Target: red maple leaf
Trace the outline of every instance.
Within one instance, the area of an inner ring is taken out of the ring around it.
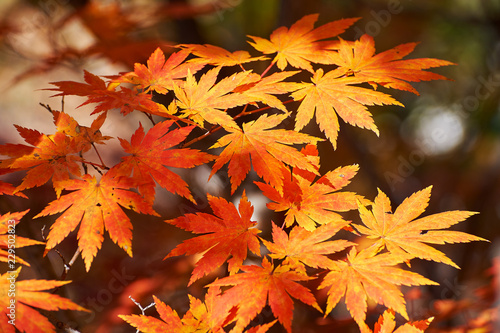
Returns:
[[[197,165],[203,164],[213,159],[212,155],[192,149],[170,149],[184,140],[195,126],[188,126],[168,131],[173,124],[173,121],[164,121],[157,124],[145,134],[141,123],[129,142],[119,138],[121,144],[125,152],[132,154],[121,158],[124,160],[114,167],[117,173],[122,175],[129,176],[132,174],[138,185],[139,192],[142,194],[147,202],[153,203],[155,194],[155,180],[161,186],[171,192],[176,193],[195,202],[191,194],[185,181],[178,175],[166,167],[191,168]]]
[[[225,277],[208,285],[211,286],[223,286],[234,285],[222,295],[222,301],[238,307],[236,318],[236,325],[233,330],[240,333],[250,322],[264,307],[268,301],[273,313],[288,332],[291,332],[291,326],[293,314],[294,303],[290,296],[316,308],[318,311],[322,312],[313,295],[310,290],[296,281],[309,281],[311,278],[301,272],[290,270],[290,266],[281,266],[275,267],[264,257],[262,263],[262,267],[254,266],[242,266],[241,269],[245,273],[239,273],[232,276]]]
[[[107,83],[98,76],[84,70],[84,79],[86,83],[82,83],[71,81],[50,82],[59,88],[50,88],[45,90],[61,91],[55,96],[73,95],[87,97],[87,100],[79,106],[86,105],[92,103],[98,103],[95,109],[91,114],[107,111],[113,109],[120,109],[122,114],[126,115],[135,110],[137,110],[149,113],[162,115],[166,114],[165,107],[154,102],[150,94],[143,92],[137,92],[121,86],[119,90],[115,90],[120,83]]]
[[[146,92],[155,91],[161,94],[166,94],[169,90],[173,90],[174,84],[179,84],[179,79],[186,77],[189,71],[193,74],[202,68],[205,64],[182,63],[189,54],[189,51],[182,50],[171,54],[166,61],[165,56],[161,49],[157,48],[151,55],[147,61],[147,66],[137,63],[134,66],[134,72],[130,72],[123,75],[117,79],[113,80],[114,82],[127,83],[131,83],[139,86],[140,90]]]
[[[237,211],[235,206],[224,199],[208,195],[208,201],[215,215],[203,213],[189,214],[166,222],[194,233],[203,235],[184,241],[168,254],[165,258],[184,254],[189,255],[205,252],[202,257],[196,264],[190,280],[189,285],[221,265],[227,260],[229,270],[230,274],[236,273],[243,262],[247,257],[247,247],[255,254],[260,255],[259,241],[256,235],[261,231],[255,227],[256,223],[250,220],[253,213],[253,209],[244,192]],[[233,257],[228,260],[229,255]]]

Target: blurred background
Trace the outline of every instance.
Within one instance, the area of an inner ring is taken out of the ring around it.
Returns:
[[[51,97],[49,82],[69,80],[83,81],[83,69],[98,75],[111,75],[132,70],[135,62],[144,63],[158,45],[167,53],[177,43],[215,44],[231,51],[246,50],[254,54],[245,35],[267,37],[279,26],[289,26],[306,14],[320,13],[318,25],[342,18],[361,17],[359,21],[343,35],[344,39],[353,40],[365,33],[373,35],[378,53],[407,42],[420,42],[411,58],[428,57],[449,60],[458,65],[434,70],[452,80],[414,84],[421,96],[405,92],[390,91],[405,107],[370,107],[380,131],[379,139],[371,132],[341,124],[337,151],[333,151],[329,143],[320,144],[321,161],[323,173],[338,166],[359,163],[360,171],[348,188],[373,200],[379,188],[389,196],[394,208],[415,191],[434,185],[428,214],[449,210],[467,210],[481,212],[453,228],[488,239],[492,242],[437,246],[463,269],[425,262],[412,263],[412,269],[441,284],[438,288],[405,289],[411,321],[436,316],[431,332],[500,331],[493,323],[498,315],[497,282],[500,247],[500,0],[358,0],[344,1],[322,0],[201,0],[185,1],[125,0],[121,1],[59,0],[2,0],[0,4],[0,113],[0,143],[23,143],[13,124],[53,134],[52,116],[39,103],[47,104],[60,111],[63,100]],[[134,258],[130,258],[106,237],[89,273],[85,272],[82,261],[78,260],[66,278],[74,283],[62,291],[63,295],[92,310],[92,314],[65,313],[56,318],[83,332],[134,332],[116,314],[140,313],[138,308],[129,298],[129,294],[144,306],[151,303],[153,294],[183,314],[188,308],[187,292],[202,298],[204,280],[186,289],[194,258],[163,259],[187,234],[162,222],[186,212],[208,210],[205,192],[230,197],[227,177],[222,171],[207,184],[209,167],[198,167],[191,171],[181,171],[185,180],[200,189],[194,194],[198,207],[160,189],[154,206],[163,218],[153,218],[130,213],[134,226]],[[31,209],[18,227],[19,235],[41,240],[43,224],[49,226],[55,218],[30,220],[56,197],[50,185],[26,191],[29,200],[4,195],[0,199],[0,214]],[[294,321],[296,332],[356,332],[357,328],[341,305],[325,319],[298,303]],[[24,267],[20,278],[59,279],[63,267],[62,258],[53,251],[41,260],[42,247],[29,247],[18,254],[31,263],[31,268]],[[124,116],[111,112],[101,132],[129,140],[139,121],[145,126],[148,119],[141,115]],[[66,97],[63,109],[87,127],[95,119],[87,117],[93,106],[77,108],[85,99]],[[265,202],[250,178],[246,182],[250,199],[256,208],[256,218],[265,221],[276,218],[265,211]],[[62,243],[59,250],[67,262],[77,247],[74,235]],[[1,179],[18,185],[23,175],[12,174]],[[120,158],[111,148],[106,157],[111,164]],[[315,135],[323,136],[312,121],[306,129]],[[215,136],[194,148],[205,149],[216,140]],[[270,321],[269,310],[255,320]],[[241,190],[232,199],[238,202]],[[276,324],[273,331],[282,332]]]

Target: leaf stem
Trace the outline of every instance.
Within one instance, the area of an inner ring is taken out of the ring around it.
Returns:
[[[276,60],[273,60],[271,63],[264,71],[261,75],[261,78],[265,76],[267,73],[273,66],[276,62]]]
[[[208,132],[207,132],[200,136],[195,138],[183,145],[182,144],[182,148],[188,147],[193,144],[203,139],[213,133],[221,129],[222,127],[223,126],[219,126],[211,128]]]
[[[91,144],[95,151],[102,165],[105,166],[105,163],[104,163],[98,150],[93,141]]]

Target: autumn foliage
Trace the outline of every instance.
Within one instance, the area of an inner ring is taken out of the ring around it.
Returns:
[[[429,215],[423,214],[430,200],[431,186],[418,191],[395,207],[381,190],[374,199],[348,190],[359,169],[358,165],[349,165],[330,170],[323,170],[317,143],[324,140],[336,149],[339,130],[348,124],[380,134],[368,107],[376,105],[403,105],[389,93],[394,89],[418,94],[411,82],[446,79],[427,69],[454,64],[445,60],[431,59],[406,59],[417,43],[408,43],[380,53],[375,50],[374,38],[366,34],[354,42],[338,37],[358,19],[344,19],[314,27],[319,15],[307,15],[291,26],[277,28],[268,39],[249,35],[254,56],[245,51],[230,52],[212,45],[181,44],[174,48],[156,49],[145,64],[135,63],[134,71],[103,78],[85,71],[82,82],[51,82],[54,96],[83,96],[83,105],[92,104],[94,120],[90,127],[83,126],[62,110],[51,110],[56,132],[49,134],[15,125],[25,144],[5,144],[0,146],[2,174],[25,171],[21,184],[0,183],[2,194],[24,196],[23,191],[50,183],[57,198],[36,214],[35,218],[54,215],[54,221],[44,242],[18,238],[18,247],[44,244],[46,255],[75,231],[79,240],[74,249],[81,255],[87,271],[92,269],[106,236],[132,257],[133,228],[128,212],[160,217],[153,207],[157,185],[196,204],[191,188],[175,170],[209,164],[212,177],[218,173],[228,173],[231,194],[242,193],[238,204],[226,198],[206,194],[211,212],[189,212],[165,222],[194,234],[166,254],[164,260],[178,256],[197,256],[188,285],[203,283],[206,293],[204,299],[189,296],[189,310],[181,315],[154,295],[157,315],[122,313],[119,317],[142,332],[265,332],[271,327],[280,325],[291,333],[296,303],[304,303],[320,316],[328,316],[341,301],[362,332],[423,332],[433,318],[409,318],[401,286],[433,285],[437,283],[411,270],[411,262],[421,259],[459,267],[433,245],[485,240],[449,228],[476,213],[467,211],[452,211]],[[70,281],[18,281],[19,310],[16,328],[23,332],[48,332],[56,329],[33,308],[86,310],[66,299],[42,291],[70,283]],[[111,137],[100,131],[110,112],[118,112],[126,116],[133,112],[145,114],[144,120],[129,137],[118,138],[122,150],[120,162],[112,166],[100,157]],[[267,209],[285,214],[282,221],[253,221],[253,205],[247,196],[245,181],[252,169],[259,178],[254,184],[269,201]],[[3,216],[0,225],[0,260],[7,261],[6,221],[14,216],[19,221],[26,212],[12,212]],[[367,321],[367,311],[377,303],[385,309],[376,323]],[[190,146],[215,134],[217,138],[208,151],[201,151]],[[251,323],[267,306],[275,317],[262,324]],[[304,130],[313,118],[322,135],[317,138]],[[15,332],[5,313],[0,317],[0,326],[6,332]],[[395,314],[401,315],[407,323],[396,329]],[[2,290],[0,303],[4,312],[8,301]],[[349,221],[343,214],[350,211],[360,217]],[[270,230],[271,238],[265,238],[263,230]],[[7,288],[6,279],[2,279],[0,288]],[[316,298],[321,291],[326,303]],[[159,96],[171,102],[158,103]]]

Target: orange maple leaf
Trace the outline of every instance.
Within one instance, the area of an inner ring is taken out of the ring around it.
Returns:
[[[408,316],[406,311],[404,298],[398,286],[403,285],[409,286],[416,285],[436,285],[438,284],[416,273],[393,267],[412,258],[408,256],[396,256],[390,253],[376,254],[381,250],[376,247],[370,247],[359,252],[353,247],[347,256],[347,261],[334,261],[334,268],[330,268],[330,272],[326,275],[318,288],[328,288],[327,308],[325,314],[329,314],[341,298],[345,295],[345,302],[350,313],[362,330],[367,328],[365,321],[367,309],[367,298],[369,297],[374,301],[398,312],[408,321]]]
[[[423,213],[428,204],[432,187],[431,185],[425,189],[417,192],[403,201],[393,214],[389,199],[380,189],[370,213],[361,203],[359,207],[360,216],[364,225],[352,224],[360,234],[367,235],[369,239],[374,239],[374,246],[386,247],[388,251],[396,255],[409,255],[413,257],[445,263],[454,267],[459,268],[456,264],[451,261],[445,254],[424,243],[438,244],[453,243],[460,243],[474,241],[488,241],[484,239],[463,232],[437,229],[446,229],[477,213],[466,211],[451,211],[431,215],[417,219],[416,218]]]
[[[100,129],[106,119],[106,113],[100,114],[92,123],[90,127],[80,125],[75,119],[65,112],[53,111],[52,112],[54,119],[54,123],[57,127],[57,131],[62,132],[67,135],[78,140],[77,144],[81,144],[79,150],[83,153],[87,151],[95,144],[105,144],[103,142],[112,138],[109,136],[103,136]]]
[[[232,194],[250,171],[250,157],[254,171],[267,182],[281,192],[283,188],[283,176],[279,170],[286,164],[318,174],[314,164],[303,154],[296,149],[287,145],[310,143],[315,143],[322,140],[321,139],[293,131],[281,129],[269,130],[278,125],[286,119],[288,115],[270,115],[264,114],[254,121],[242,124],[242,128],[227,129],[230,133],[219,139],[211,148],[225,147],[214,163],[210,177],[214,175],[223,165],[229,162],[228,171],[231,181],[231,190]]]
[[[197,165],[203,164],[213,159],[212,155],[192,149],[169,149],[184,140],[195,126],[187,126],[169,131],[169,128],[173,125],[174,121],[164,121],[157,124],[145,134],[142,123],[132,136],[130,143],[120,138],[119,139],[124,151],[132,155],[121,157],[123,161],[118,164],[114,168],[118,174],[128,176],[132,174],[134,179],[138,184],[138,189],[148,203],[153,203],[155,195],[155,180],[161,186],[169,191],[180,195],[190,200],[195,203],[186,183],[181,177],[165,166],[180,168],[191,168]]]
[[[433,317],[426,320],[405,323],[405,324],[395,329],[396,325],[394,311],[390,309],[388,309],[380,316],[378,321],[375,325],[373,333],[423,333],[433,320]]]
[[[0,327],[6,333],[24,332],[31,333],[39,333],[56,332],[55,328],[50,321],[36,310],[33,307],[49,311],[55,311],[61,309],[90,312],[90,311],[61,296],[49,293],[43,291],[65,285],[71,283],[71,281],[37,280],[17,280],[21,267],[16,270],[0,275],[0,305],[1,309],[0,322]],[[13,319],[14,325],[8,322]],[[11,287],[14,282],[16,287]],[[10,311],[13,306],[14,312]]]
[[[155,91],[161,94],[166,94],[169,90],[173,90],[174,84],[179,84],[179,79],[186,77],[189,69],[192,75],[202,68],[205,64],[200,64],[182,63],[189,54],[189,51],[182,50],[171,54],[166,61],[165,56],[161,49],[157,48],[151,55],[147,61],[147,66],[137,63],[134,66],[134,72],[129,72],[114,80],[112,82],[131,83],[139,86],[140,90],[146,92]]]
[[[257,235],[261,231],[255,227],[256,223],[250,220],[253,213],[253,209],[244,192],[237,210],[233,203],[229,203],[224,199],[208,195],[208,201],[215,215],[203,213],[189,214],[166,222],[197,234],[205,234],[200,236],[186,240],[170,252],[164,259],[184,254],[189,255],[205,252],[202,258],[197,262],[192,274],[189,285],[220,266],[227,260],[229,272],[234,275],[247,257],[247,247],[254,253],[260,256],[260,249]],[[228,260],[229,255],[233,257]]]
[[[346,70],[357,78],[366,82],[379,84],[387,88],[391,88],[413,92],[418,95],[418,93],[410,84],[404,81],[414,82],[436,80],[448,80],[443,76],[432,72],[424,71],[423,69],[452,65],[456,64],[443,60],[428,58],[410,59],[400,60],[413,51],[417,43],[411,43],[403,44],[384,52],[375,55],[375,51],[374,40],[372,36],[365,34],[357,41],[353,43],[349,43],[341,39],[337,53],[332,56],[333,63]]]
[[[273,201],[267,204],[268,208],[275,211],[286,211],[285,224],[288,228],[296,221],[300,226],[309,231],[313,231],[319,223],[320,225],[341,220],[342,217],[336,212],[343,212],[357,208],[357,199],[366,202],[364,198],[353,192],[336,192],[349,183],[351,178],[358,172],[358,165],[341,167],[329,172],[320,178],[313,184],[316,175],[312,173],[299,170],[292,172],[285,168],[281,169],[284,176],[283,190],[282,193],[270,185],[258,182],[255,182],[266,197]]]
[[[272,232],[273,242],[262,240],[265,245],[271,253],[269,256],[274,259],[285,259],[281,265],[288,265],[295,270],[306,272],[304,265],[315,268],[329,268],[333,262],[326,255],[341,251],[347,247],[357,244],[344,240],[325,241],[336,235],[335,234],[341,229],[350,223],[348,221],[338,220],[319,227],[311,232],[296,225],[288,234],[282,229],[273,224]]]
[[[367,111],[366,105],[403,105],[389,95],[377,91],[353,85],[365,82],[365,81],[356,77],[346,77],[347,70],[342,68],[338,68],[324,74],[323,69],[318,69],[311,80],[313,83],[303,83],[301,88],[291,94],[292,98],[297,101],[303,100],[297,110],[295,130],[298,131],[308,124],[316,112],[316,121],[335,149],[339,128],[338,114],[344,121],[352,125],[371,130],[378,135],[378,130],[373,120],[371,113]]]
[[[142,332],[146,333],[169,332],[175,333],[194,332],[202,332],[221,333],[225,332],[222,327],[226,326],[232,319],[233,315],[230,312],[229,304],[220,302],[220,288],[215,286],[208,289],[204,303],[189,294],[190,307],[181,320],[176,311],[153,295],[156,308],[160,316],[160,320],[154,317],[142,315],[117,315],[122,319]]]
[[[232,285],[235,286],[224,292],[221,302],[230,304],[238,307],[236,315],[236,325],[233,329],[234,332],[241,332],[264,307],[267,300],[273,313],[281,324],[284,326],[287,332],[291,332],[291,326],[293,314],[294,303],[290,296],[316,308],[318,311],[322,312],[313,295],[310,290],[296,281],[305,281],[313,279],[302,272],[290,270],[289,266],[279,266],[275,267],[264,257],[261,267],[253,265],[240,267],[245,273],[239,273],[232,276],[225,277],[208,285],[211,286],[225,286]]]
[[[21,184],[17,187],[15,192],[34,187],[43,185],[51,179],[57,194],[59,196],[62,189],[59,183],[70,178],[71,175],[76,176],[81,176],[81,169],[77,162],[82,160],[77,154],[82,150],[78,140],[73,139],[62,132],[57,132],[53,135],[46,135],[34,130],[15,125],[16,128],[20,134],[30,146],[19,144],[5,144],[0,146],[0,154],[12,157],[0,162],[0,167],[13,169],[14,171],[29,169]]]
[[[111,169],[97,181],[95,177],[88,175],[82,176],[83,180],[77,179],[62,181],[61,186],[66,190],[73,190],[73,192],[62,196],[58,199],[53,201],[33,218],[56,214],[65,211],[55,222],[51,227],[47,238],[46,253],[62,241],[72,231],[80,224],[78,235],[78,244],[81,249],[87,272],[89,270],[92,262],[103,241],[104,228],[108,231],[111,239],[121,247],[128,255],[132,256],[131,242],[132,236],[132,225],[129,219],[120,206],[142,213],[159,216],[145,200],[137,193],[127,190],[136,186],[135,182],[128,178],[117,176]]]
[[[247,51],[240,51],[230,52],[223,48],[208,44],[200,45],[202,44],[182,44],[175,46],[186,50],[198,57],[191,59],[187,63],[192,63],[209,64],[215,66],[227,66],[225,67],[233,66],[255,61],[267,60],[267,58],[263,56],[252,58]]]
[[[300,71],[285,71],[283,72],[279,72],[262,78],[260,75],[251,73],[248,78],[249,83],[237,87],[234,91],[239,93],[253,101],[262,102],[272,107],[287,113],[287,110],[282,102],[275,95],[288,93],[296,90],[300,88],[301,84],[293,82],[282,82],[287,78],[298,73]]]
[[[205,120],[211,124],[219,125],[227,129],[239,128],[232,117],[226,113],[226,109],[253,102],[254,101],[232,91],[241,84],[245,83],[245,79],[250,75],[251,71],[238,72],[215,83],[220,70],[220,66],[210,70],[199,79],[198,83],[190,71],[188,72],[185,83],[182,87],[178,85],[174,85],[174,90],[177,101],[177,106],[182,109],[181,112],[182,117],[188,117],[203,128]]]
[[[15,232],[15,226],[19,223],[21,219],[29,210],[27,210],[20,212],[10,213],[10,212],[0,216],[0,261],[5,262],[9,262],[9,259],[13,258],[14,262],[18,262],[24,265],[30,266],[31,265],[15,254],[16,247],[17,248],[34,245],[43,245],[44,243],[31,239],[19,236]]]
[[[285,27],[281,27],[275,30],[271,35],[269,40],[260,37],[248,36],[253,39],[253,42],[249,42],[255,49],[265,54],[277,54],[273,60],[273,63],[277,63],[279,69],[284,70],[288,64],[296,68],[304,69],[310,72],[314,72],[311,63],[331,64],[331,57],[329,48],[338,43],[338,41],[320,41],[334,37],[342,33],[355,22],[359,19],[357,18],[344,19],[328,23],[313,30],[314,24],[318,18],[318,14],[311,14],[304,17],[292,25],[289,29]]]

